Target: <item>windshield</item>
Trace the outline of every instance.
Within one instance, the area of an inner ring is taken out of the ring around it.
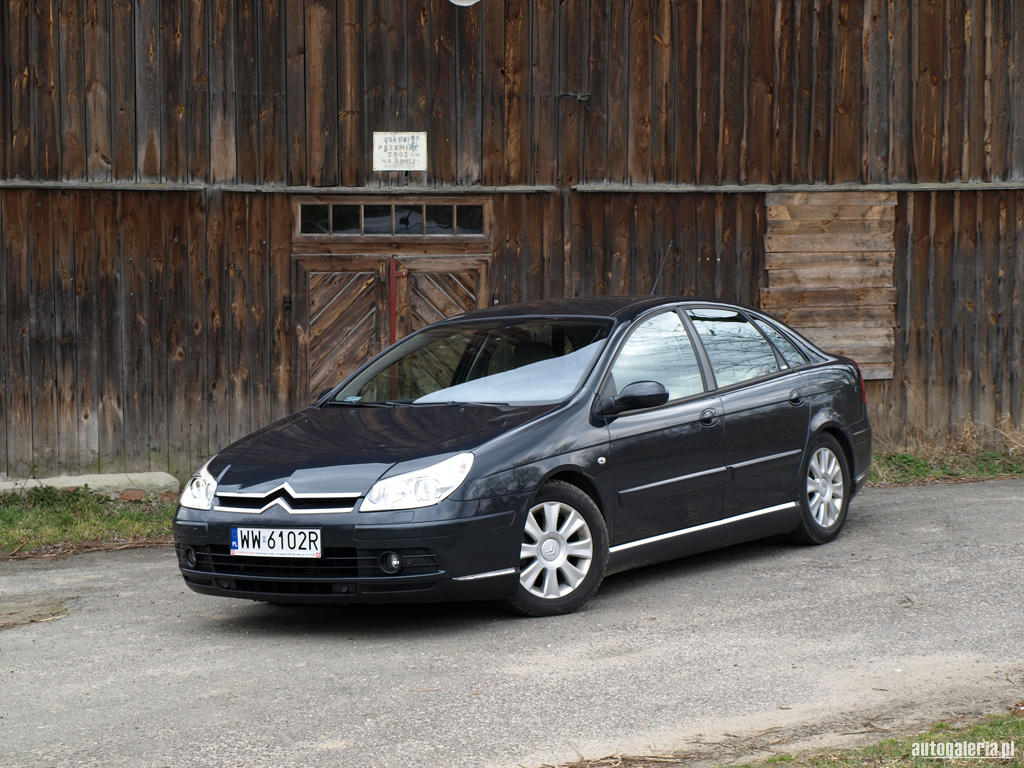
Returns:
[[[327,402],[337,404],[403,403],[416,404],[445,403],[485,403],[538,404],[558,402],[567,398],[577,389],[605,343],[611,327],[611,320],[570,318],[503,319],[442,325],[414,335],[373,362]]]

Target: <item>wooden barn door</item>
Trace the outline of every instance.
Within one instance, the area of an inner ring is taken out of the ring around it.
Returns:
[[[486,257],[386,256],[301,256],[296,262],[296,330],[297,334],[296,389],[297,407],[310,402],[321,392],[335,385],[365,361],[398,339],[437,320],[486,305]]]

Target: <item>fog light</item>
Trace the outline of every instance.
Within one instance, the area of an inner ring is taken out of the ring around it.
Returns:
[[[378,559],[378,563],[380,570],[389,575],[397,574],[402,568],[403,562],[401,557],[398,553],[392,552],[383,552]]]
[[[195,551],[191,546],[185,548],[184,553],[184,561],[188,568],[193,569],[197,567],[197,559]]]

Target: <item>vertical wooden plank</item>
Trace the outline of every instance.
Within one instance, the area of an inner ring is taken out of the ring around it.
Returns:
[[[505,14],[503,80],[503,145],[505,154],[504,183],[517,184],[527,183],[532,176],[530,145],[529,96],[530,84],[528,63],[530,55],[530,19],[523,13],[528,4],[520,1],[508,3]]]
[[[226,315],[228,343],[227,421],[228,439],[232,441],[239,439],[252,431],[252,419],[250,390],[253,335],[248,310],[251,286],[249,252],[248,207],[248,194],[225,195],[225,211],[227,218],[227,264],[224,278],[227,291],[228,311]]]
[[[230,308],[228,265],[229,195],[211,191],[207,193],[206,242],[207,246],[206,317],[205,328],[206,386],[208,451],[214,454],[230,442],[230,428],[229,399],[230,395],[229,364],[235,342],[228,332]]]
[[[100,388],[97,392],[98,402],[96,417],[97,421],[98,470],[102,472],[124,471],[124,374],[122,358],[125,353],[122,336],[121,319],[124,312],[121,283],[123,271],[120,263],[118,213],[118,197],[116,193],[104,191],[95,195],[94,206],[96,265],[96,303],[99,309],[96,331],[100,341],[97,363]]]
[[[534,0],[532,29],[534,37],[532,48],[532,152],[534,168],[533,184],[555,184],[557,178],[558,160],[558,75],[557,70],[559,33],[558,26],[558,4],[556,0]],[[591,80],[591,98],[600,100],[591,108],[601,110],[602,98],[606,98],[600,86]],[[594,8],[592,15],[605,19],[607,14],[600,8]],[[591,68],[591,77],[595,78],[595,71]],[[607,113],[605,107],[605,125],[607,122]],[[603,153],[604,144],[603,140],[600,148]],[[592,67],[597,67],[591,58]]]
[[[424,184],[432,175],[431,159],[438,145],[444,146],[444,134],[437,136],[430,132],[434,78],[431,69],[440,56],[440,51],[435,52],[431,32],[429,3],[425,0],[406,0],[401,11],[406,15],[406,35],[405,45],[407,49],[408,113],[405,130],[428,131],[427,156],[427,174],[410,174],[409,179],[421,177]]]
[[[862,41],[864,78],[863,133],[866,181],[880,184],[888,179],[890,112],[889,92],[891,84],[890,80],[889,21],[887,0],[869,0],[866,8]]]
[[[28,249],[29,277],[29,331],[32,347],[30,377],[33,448],[32,457],[33,469],[43,477],[55,473],[58,462],[57,446],[60,440],[57,430],[56,360],[55,315],[56,311],[53,244],[53,214],[52,209],[54,193],[36,190],[29,193],[28,223],[29,227]]]
[[[697,262],[694,282],[696,294],[700,296],[714,296],[716,292],[716,263],[718,256],[717,245],[719,236],[716,224],[716,216],[718,209],[718,201],[715,195],[703,194],[696,197],[695,214],[695,228],[697,248]]]
[[[31,333],[32,311],[29,298],[32,290],[28,241],[29,192],[17,190],[0,190],[0,204],[4,212],[4,251],[6,259],[6,351],[8,384],[7,389],[7,429],[10,436],[7,464],[8,470],[13,477],[29,477],[34,471],[33,410],[34,406],[31,381],[33,342]]]
[[[150,320],[148,288],[148,240],[150,233],[152,213],[148,210],[145,192],[120,192],[118,196],[120,208],[118,226],[120,247],[121,299],[123,308],[120,332],[120,346],[122,351],[123,385],[123,422],[125,451],[124,462],[127,470],[148,470],[150,466],[149,443],[148,435],[152,426],[150,404],[148,395],[151,376],[151,359]]]
[[[32,69],[32,122],[34,153],[34,177],[44,179],[58,179],[60,172],[60,151],[61,147],[59,105],[57,36],[58,32],[56,0],[35,0],[31,21],[31,54],[34,65]]]
[[[484,4],[481,8],[482,17],[481,34],[483,40],[481,97],[482,101],[482,183],[486,185],[503,185],[507,177],[504,166],[505,157],[503,151],[505,117],[504,112],[504,76],[505,28],[504,19],[507,5],[510,0],[495,0],[489,4]]]
[[[187,270],[184,284],[188,311],[187,344],[188,354],[185,360],[184,392],[187,403],[187,440],[190,472],[198,468],[219,446],[213,447],[209,440],[210,360],[209,336],[210,324],[209,284],[210,280],[208,257],[210,248],[208,238],[209,231],[208,212],[212,193],[197,192],[188,194],[186,205],[186,248]]]
[[[834,71],[832,22],[834,10],[832,0],[814,0],[814,19],[812,37],[812,43],[814,54],[814,64],[812,88],[811,139],[811,181],[828,182],[830,170],[829,165],[830,154],[831,120],[833,113],[833,81]]]
[[[136,0],[134,17],[135,73],[135,129],[138,176],[143,179],[152,180],[159,179],[161,172],[161,150],[160,131],[163,101],[161,94],[160,72],[162,36],[160,32],[160,18],[156,0]]]
[[[612,3],[608,17],[607,78],[607,152],[605,163],[608,181],[624,183],[628,181],[629,124],[629,113],[628,108],[632,74],[629,57],[630,29],[628,12],[629,4],[625,2]],[[573,40],[567,33],[566,40]],[[594,49],[594,56],[599,52]]]
[[[675,85],[676,81],[673,76],[673,48],[678,44],[674,38],[673,11],[674,2],[670,0],[654,0],[651,25],[652,29],[652,78],[650,149],[651,155],[651,177],[653,182],[670,183],[673,177],[673,122]]]
[[[176,193],[153,193],[142,195],[142,203],[149,213],[142,256],[145,262],[146,272],[145,303],[148,313],[145,329],[149,337],[141,342],[149,347],[148,385],[143,407],[147,411],[149,428],[144,435],[143,448],[148,455],[149,465],[153,470],[168,471],[170,466],[169,436],[170,404],[171,393],[169,389],[170,323],[180,310],[170,302],[167,292],[168,283],[174,279],[173,270],[167,263],[169,238],[167,209]]]
[[[186,111],[187,119],[187,147],[186,154],[189,177],[194,180],[208,180],[210,176],[210,83],[209,53],[210,29],[207,3],[203,0],[188,0],[188,42],[186,48],[190,54],[187,63],[188,85]]]
[[[85,76],[83,46],[83,17],[81,0],[61,0],[58,21],[59,53],[59,101],[61,148],[61,177],[67,179],[81,179],[85,177],[86,159]],[[0,169],[4,166],[0,154]]]
[[[698,128],[696,120],[697,98],[697,74],[699,45],[695,44],[700,32],[696,3],[673,4],[675,35],[675,83],[673,155],[674,163],[673,179],[678,183],[693,183],[696,179],[696,161],[695,148],[697,144]],[[681,86],[677,84],[693,84]]]
[[[915,118],[913,141],[915,179],[921,181],[935,181],[941,177],[941,148],[943,104],[943,19],[944,9],[942,0],[927,0],[919,6],[916,48],[917,52],[915,88]]]
[[[341,3],[338,12],[338,47],[339,67],[338,76],[340,168],[340,183],[347,186],[364,184],[363,164],[352,160],[366,153],[362,144],[363,128],[362,91],[362,35],[361,4]],[[428,139],[428,145],[432,143],[433,133]]]
[[[928,328],[929,361],[927,382],[929,410],[928,434],[940,442],[944,441],[954,426],[950,421],[950,409],[941,404],[947,403],[954,376],[953,357],[948,330],[951,325],[952,308],[951,304],[952,296],[949,290],[953,282],[952,257],[954,202],[953,194],[948,192],[938,192],[931,195],[930,230],[930,269],[929,278],[932,295],[928,305],[927,323]]]
[[[628,98],[628,179],[634,183],[645,183],[651,181],[651,137],[652,111],[651,98],[652,76],[652,25],[650,0],[634,0],[630,3],[629,22],[629,57],[628,64],[630,71]]]
[[[56,465],[59,471],[72,473],[80,467],[78,426],[79,420],[77,396],[79,376],[77,355],[79,334],[76,322],[76,240],[75,200],[72,192],[60,191],[55,194],[53,214],[55,311],[55,387],[56,409]]]
[[[74,323],[79,332],[74,344],[76,355],[76,378],[74,390],[78,420],[77,465],[82,472],[99,471],[99,409],[102,386],[101,345],[104,341],[102,337],[101,316],[98,293],[99,280],[93,206],[94,192],[75,192],[73,196],[73,212],[75,243],[74,307],[75,313]]]
[[[11,72],[10,93],[10,158],[8,162],[11,175],[17,178],[30,178],[33,174],[32,155],[33,151],[31,65],[31,50],[29,40],[29,0],[10,0],[7,19],[8,26],[5,43],[8,66]]]
[[[996,295],[1000,228],[999,224],[1001,191],[986,191],[979,194],[981,201],[979,258],[975,274],[978,332],[975,343],[976,386],[974,396],[974,419],[982,425],[995,425],[999,417],[996,407],[998,396],[996,390],[998,377],[995,370],[1006,362],[996,356],[997,332],[999,321],[997,310],[998,302]]]
[[[831,137],[830,180],[835,183],[862,181],[866,175],[866,160],[861,142],[862,129],[863,75],[862,71],[863,55],[862,51],[864,15],[863,4],[856,2],[842,2],[837,5],[833,18],[835,43],[834,105],[832,110]]]
[[[719,83],[721,76],[721,8],[718,2],[704,2],[702,6],[697,46],[699,50],[698,84],[699,83],[697,122],[699,135],[696,147],[697,157],[697,181],[703,184],[715,183],[718,179],[718,163],[720,136],[719,131],[721,103]]]
[[[286,97],[288,164],[288,183],[294,185],[303,185],[307,183],[306,160],[306,135],[305,94],[306,90],[305,73],[305,16],[303,0],[284,0],[286,9],[285,16],[286,68]]]
[[[270,333],[270,410],[272,418],[281,418],[293,409],[293,370],[294,338],[292,324],[293,296],[291,256],[292,210],[288,197],[282,195],[271,195],[269,217],[269,257],[268,274]]]
[[[913,49],[912,36],[913,14],[909,6],[896,0],[888,0],[890,32],[890,108],[889,181],[911,181],[911,135],[913,124],[912,82],[914,65],[911,56]]]
[[[679,283],[678,274],[679,240],[675,222],[679,196],[659,195],[652,195],[651,218],[652,235],[648,258],[651,287],[657,279],[656,291],[657,295],[679,295]]]
[[[990,311],[993,316],[993,356],[995,361],[994,382],[996,427],[1010,417],[1011,410],[1014,369],[1021,366],[1006,365],[1007,360],[1024,360],[1024,354],[1010,346],[1012,331],[1011,326],[1013,313],[1012,294],[1015,268],[1014,257],[1016,234],[1017,191],[1001,190],[999,194],[999,244],[995,274],[993,278],[993,291],[995,303]]]
[[[160,154],[162,178],[171,181],[184,181],[187,177],[187,146],[186,113],[188,73],[183,45],[187,35],[184,0],[161,0],[160,13],[160,73],[161,91]]]
[[[10,177],[9,156],[10,142],[13,136],[10,132],[11,128],[10,109],[11,111],[9,89],[13,76],[8,65],[7,57],[3,55],[0,59],[0,134],[3,138],[0,142],[0,173]],[[8,20],[9,7],[7,2],[0,2],[0,46],[6,52],[9,48],[8,38],[10,31],[10,24]],[[0,330],[0,349],[4,337]],[[4,401],[0,398],[0,406],[4,406]],[[3,271],[0,266],[0,275]]]
[[[964,110],[964,43],[965,21],[960,3],[951,3],[945,14],[945,39],[944,72],[943,79],[945,84],[946,96],[943,120],[942,151],[942,181],[959,181],[962,177]]]
[[[4,208],[5,198],[0,194],[0,353],[7,364],[0,367],[0,475],[9,473],[8,460],[8,441],[9,437],[8,422],[8,415],[11,409],[8,394],[11,354],[8,346],[9,332],[9,320],[7,286],[8,263],[10,258],[7,228],[5,224],[7,213]],[[0,3],[0,23],[4,23],[6,7]],[[4,169],[2,162],[4,155],[0,153],[0,170]],[[0,126],[7,126],[4,122],[0,121]],[[4,117],[6,113],[0,113],[0,117]],[[4,35],[0,34],[0,40]]]
[[[742,142],[746,97],[748,50],[745,44],[747,24],[745,11],[746,5],[745,0],[723,0],[722,43],[717,84],[720,90],[721,108],[718,127],[719,141],[716,178],[722,183],[739,183],[742,164]]]
[[[903,369],[906,382],[906,421],[917,428],[916,434],[908,428],[906,438],[917,441],[927,440],[928,436],[921,431],[920,427],[927,424],[928,405],[926,384],[928,372],[928,329],[926,323],[928,304],[931,298],[931,287],[928,280],[929,270],[929,229],[931,192],[909,193],[908,247],[906,300],[907,304],[906,349]]]
[[[89,180],[98,181],[109,180],[112,175],[112,148],[110,90],[111,83],[110,64],[110,7],[106,0],[85,0],[84,40],[85,92],[85,133],[87,138],[86,159]]]
[[[811,0],[794,0],[793,35],[793,78],[792,99],[793,128],[791,144],[791,159],[788,170],[793,183],[809,183],[813,176],[812,160],[812,114],[814,78],[814,10]]]
[[[949,293],[952,303],[952,324],[948,331],[952,374],[949,396],[950,406],[950,420],[953,425],[961,425],[972,419],[972,398],[973,370],[972,351],[974,340],[968,335],[974,314],[973,277],[977,257],[976,248],[976,203],[977,197],[975,193],[955,192],[954,198],[952,258],[954,265]]]
[[[401,13],[393,13],[391,5],[385,0],[369,0],[364,5],[364,23],[367,30],[363,61],[366,125],[365,147],[372,147],[372,132],[377,131],[390,131],[403,130],[407,119],[407,82],[408,72],[405,57],[405,16]],[[403,183],[403,174],[391,173],[374,173],[372,169],[372,152],[367,152],[364,158],[366,178],[370,184],[390,185]]]
[[[236,4],[230,0],[215,0],[212,6],[210,28],[212,39],[217,43],[210,45],[209,58],[210,107],[210,162],[209,179],[215,183],[229,183],[237,180],[237,126],[236,117],[238,81],[234,56],[236,46],[235,19]]]
[[[772,51],[777,51],[776,56],[786,55],[788,60],[789,39],[776,40],[773,35],[776,26],[768,8],[760,3],[750,5],[747,22],[748,42],[746,48],[750,71],[743,144],[741,178],[744,183],[770,183],[773,178],[773,170],[780,162],[773,156],[778,147],[778,134],[773,135],[773,115],[780,116],[773,103],[776,93],[786,94],[784,83],[773,81],[774,64]],[[782,13],[780,4],[776,15]]]
[[[562,229],[563,220],[560,196],[555,193],[545,196],[543,217],[542,221],[543,243],[544,287],[541,299],[565,296],[564,273],[564,253],[562,247],[563,234]]]
[[[523,275],[522,279],[523,287],[522,297],[524,301],[535,301],[543,298],[544,288],[543,237],[543,227],[539,225],[543,220],[545,204],[544,198],[538,195],[523,195],[522,206],[523,217],[520,222],[524,242],[522,263]]]
[[[632,249],[635,243],[631,236],[630,226],[635,200],[630,197],[614,198],[602,195],[603,199],[595,200],[601,204],[587,217],[600,225],[601,229],[595,236],[595,240],[601,243],[606,253],[603,270],[595,270],[599,281],[594,287],[594,290],[600,289],[601,295],[631,295],[630,268],[633,254]]]
[[[1006,179],[1011,174],[1008,163],[1011,149],[1010,87],[1009,74],[1012,57],[1011,53],[1013,30],[1013,3],[989,0],[986,9],[986,55],[985,60],[986,76],[985,111],[987,144],[990,149],[988,153],[987,178],[994,180]],[[1023,34],[1023,30],[1017,30],[1017,34]]]
[[[1024,193],[1018,191],[1013,197],[1013,223],[1015,236],[1013,246],[1013,262],[1015,266],[1013,273],[1013,284],[1010,290],[1010,302],[1012,309],[1008,319],[1010,330],[1010,359],[1024,359]],[[1009,366],[1010,384],[1010,403],[1009,407],[1011,423],[1019,429],[1024,423],[1024,373],[1019,366]]]
[[[456,173],[459,184],[468,185],[480,183],[482,176],[483,55],[482,50],[483,41],[482,24],[483,4],[479,3],[473,6],[453,9],[456,21],[455,48],[457,66],[456,95],[456,109],[460,119],[455,122],[455,135],[457,159]]]
[[[261,427],[273,420],[270,390],[272,377],[270,344],[271,334],[270,321],[272,317],[269,305],[269,194],[250,193],[249,198],[248,225],[248,252],[246,256],[249,272],[249,287],[246,298],[247,321],[251,329],[252,338],[249,367],[249,382],[250,422],[252,430]]]
[[[686,195],[680,197],[677,204],[677,212],[676,247],[678,251],[677,284],[680,295],[697,295],[696,281],[697,267],[700,255],[699,248],[696,238],[696,195]]]
[[[306,55],[305,59],[306,69],[307,169],[307,183],[316,186],[336,186],[338,178],[337,91],[334,80],[337,76],[337,36],[335,4],[326,0],[309,0],[306,5]]]
[[[625,122],[621,114],[612,114],[609,89],[609,75],[616,66],[609,53],[609,21],[608,4],[593,2],[587,14],[588,34],[587,71],[589,99],[584,113],[583,140],[583,178],[595,182],[599,182],[608,179],[608,168],[609,122],[613,119]],[[621,62],[618,66],[616,87],[621,89],[627,87]],[[625,94],[621,92],[621,98],[625,99]]]
[[[964,89],[965,93],[964,108],[964,134],[967,140],[964,145],[962,160],[963,176],[965,180],[980,180],[984,178],[986,163],[986,147],[985,142],[986,130],[984,104],[986,71],[985,64],[985,0],[964,0]]]
[[[285,21],[283,11],[284,0],[260,0],[258,26],[259,39],[269,41],[268,45],[261,45],[259,49],[258,142],[260,157],[259,179],[264,183],[287,183],[287,156],[288,150],[285,81]],[[339,85],[344,86],[350,82],[350,74],[344,66],[339,75]],[[358,4],[344,3],[341,7],[358,15]],[[352,55],[358,55],[357,49]]]
[[[136,143],[135,58],[143,52],[136,48],[133,0],[113,0],[111,15],[111,89],[112,111],[112,176],[117,179],[133,179],[136,175]]]
[[[1012,41],[1010,75],[1010,102],[1011,110],[1010,119],[1012,127],[1012,143],[1010,159],[1010,171],[1012,179],[1017,180],[1024,178],[1024,30],[1024,8],[1014,3],[1013,8]]]
[[[191,361],[190,305],[188,291],[189,213],[188,209],[189,195],[185,193],[167,193],[162,202],[165,255],[163,270],[163,302],[166,314],[165,347],[153,354],[163,356],[166,375],[166,393],[164,406],[166,414],[166,471],[184,480],[196,469],[190,450],[191,439],[190,432],[194,403],[189,395],[196,383],[189,380],[188,371]]]
[[[261,42],[259,24],[260,4],[255,0],[237,3],[235,20],[236,49],[235,53],[236,83],[235,101],[236,113],[237,180],[244,183],[257,183],[261,181],[259,136],[260,126],[260,56],[272,46]],[[335,61],[333,75],[337,76]]]

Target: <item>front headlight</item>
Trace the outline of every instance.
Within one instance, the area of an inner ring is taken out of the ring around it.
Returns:
[[[216,481],[209,473],[204,464],[192,477],[186,485],[181,496],[180,506],[207,511],[211,509],[216,490]]]
[[[472,466],[474,458],[473,453],[462,453],[422,469],[379,480],[366,495],[360,510],[369,511],[410,509],[432,505],[449,496],[464,481]]]

